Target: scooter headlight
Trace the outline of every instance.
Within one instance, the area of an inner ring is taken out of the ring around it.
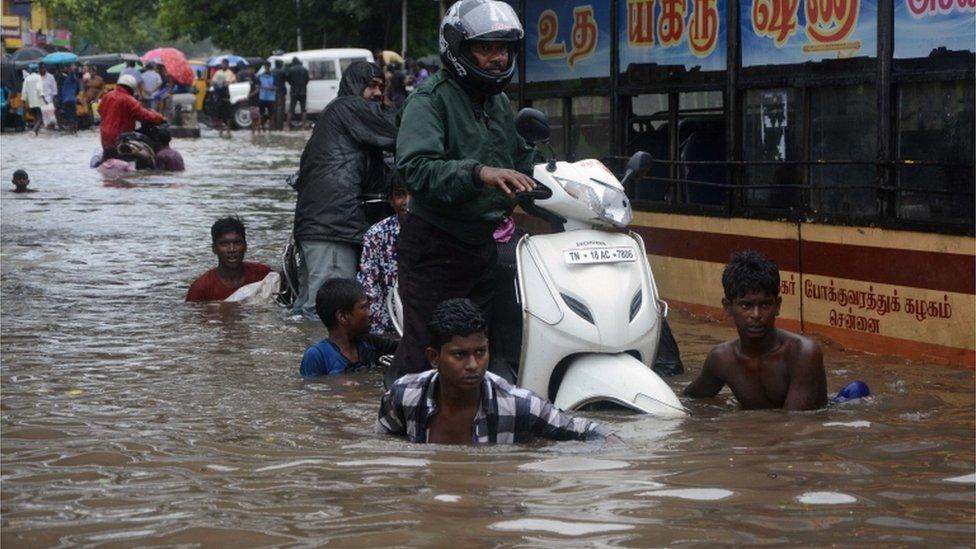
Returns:
[[[563,183],[564,190],[586,206],[598,218],[619,227],[626,227],[632,221],[632,212],[629,201],[623,191],[601,184],[592,185],[566,179]]]
[[[567,179],[564,183],[564,190],[569,194],[585,205],[589,209],[598,217],[604,216],[604,209],[602,201],[593,188],[587,185]]]

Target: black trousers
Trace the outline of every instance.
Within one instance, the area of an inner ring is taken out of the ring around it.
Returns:
[[[494,293],[497,252],[495,242],[489,239],[483,243],[474,245],[465,243],[414,215],[408,214],[402,224],[398,239],[398,275],[399,293],[403,308],[403,335],[390,368],[385,372],[385,382],[388,387],[400,376],[423,371],[431,367],[424,356],[429,340],[427,324],[434,309],[442,301],[453,298],[468,298],[481,308],[487,320],[491,318],[491,304]]]

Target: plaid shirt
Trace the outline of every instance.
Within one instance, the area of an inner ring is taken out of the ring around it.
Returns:
[[[610,433],[604,426],[566,414],[532,391],[513,387],[497,375],[486,372],[481,391],[481,404],[472,426],[472,443],[519,443],[530,442],[536,437],[558,440],[602,440]],[[405,437],[412,442],[427,442],[430,419],[438,412],[436,399],[438,376],[437,370],[431,370],[401,377],[383,396],[375,431]]]

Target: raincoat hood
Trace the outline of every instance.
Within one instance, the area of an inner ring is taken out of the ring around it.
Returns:
[[[382,69],[374,63],[363,61],[358,61],[349,65],[343,73],[338,92],[338,96],[355,96],[362,97],[363,92],[370,81],[374,78],[384,79],[384,74]]]
[[[395,111],[378,101],[367,101],[361,96],[371,78],[383,76],[378,66],[365,62],[354,62],[343,73],[337,98],[329,103],[319,116],[301,157],[299,177],[295,186],[298,196],[295,212],[294,234],[297,241],[334,241],[361,245],[364,234],[368,226],[362,195],[385,194],[387,189],[383,151],[394,152],[396,141]]]

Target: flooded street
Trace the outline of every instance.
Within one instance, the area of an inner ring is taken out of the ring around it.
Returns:
[[[187,162],[184,174],[137,176],[125,183],[108,184],[87,164],[99,134],[85,131],[77,135],[3,135],[0,150],[3,190],[0,194],[0,385],[2,389],[0,507],[3,546],[223,546],[412,545],[647,546],[701,544],[972,546],[974,539],[974,372],[825,348],[830,393],[854,378],[867,381],[875,397],[816,412],[738,411],[728,391],[711,401],[685,401],[694,415],[678,422],[611,413],[587,414],[613,426],[624,444],[544,443],[527,446],[443,447],[414,445],[372,434],[381,391],[381,374],[371,371],[309,384],[297,375],[302,351],[325,334],[323,327],[294,320],[280,307],[183,303],[188,283],[215,264],[208,228],[217,217],[240,214],[248,231],[248,259],[276,266],[291,229],[295,195],[283,178],[296,169],[306,133],[253,136],[239,131],[228,141],[208,132],[200,140],[174,140]],[[712,345],[734,336],[733,328],[674,313],[671,321],[688,373],[668,381],[677,391],[690,381]],[[37,193],[13,194],[8,179],[15,168],[27,169]]]

